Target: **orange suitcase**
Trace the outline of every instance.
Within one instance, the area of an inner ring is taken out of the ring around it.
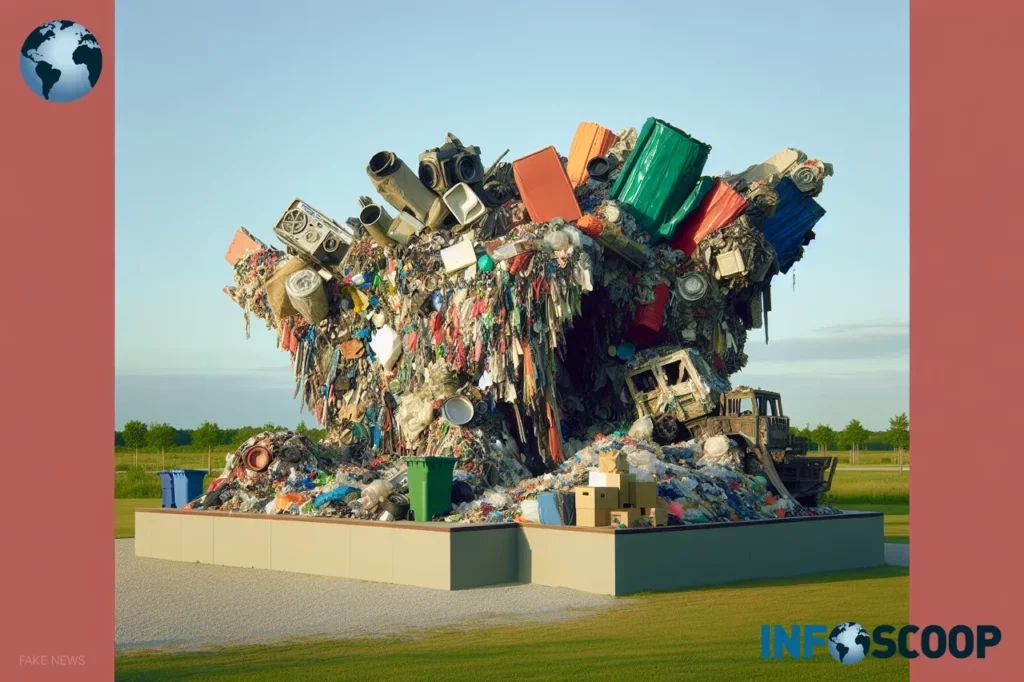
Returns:
[[[597,124],[589,122],[581,122],[577,129],[571,145],[566,171],[572,188],[578,188],[588,180],[587,165],[591,159],[605,155],[617,139],[614,132]]]

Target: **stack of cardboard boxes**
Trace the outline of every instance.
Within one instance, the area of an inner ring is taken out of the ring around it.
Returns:
[[[635,474],[630,474],[626,455],[620,451],[601,452],[598,472],[590,472],[587,486],[577,487],[575,493],[576,525],[582,527],[633,527],[641,517],[649,517],[653,526],[667,525],[667,511],[658,506],[656,482],[637,482]]]

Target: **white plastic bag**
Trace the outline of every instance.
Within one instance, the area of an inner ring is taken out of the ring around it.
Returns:
[[[388,325],[383,325],[374,335],[370,343],[370,347],[377,358],[386,371],[390,371],[402,353],[402,345],[401,338],[396,331]]]
[[[630,428],[628,433],[629,437],[639,441],[653,441],[654,425],[652,417],[648,415],[636,420]]]
[[[521,514],[526,521],[533,523],[540,523],[539,508],[539,503],[535,500],[525,500],[520,503],[520,508]]]

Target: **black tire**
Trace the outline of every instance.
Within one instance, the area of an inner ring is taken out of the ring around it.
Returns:
[[[744,473],[745,473],[751,476],[765,476],[764,467],[756,455],[756,454],[748,452],[744,452],[742,459]]]
[[[673,416],[666,415],[662,415],[654,420],[654,439],[657,444],[662,445],[670,445],[679,442],[680,434],[680,426]]]
[[[383,506],[384,510],[391,514],[395,520],[401,520],[405,518],[408,513],[410,506],[409,500],[405,495],[394,493],[387,497]]]

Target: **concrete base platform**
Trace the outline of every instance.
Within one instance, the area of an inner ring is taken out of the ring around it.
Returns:
[[[571,588],[587,592],[619,596],[644,591],[664,591],[756,579],[786,577],[820,572],[866,568],[885,565],[882,513],[849,512],[842,515],[656,528],[624,529],[505,524],[396,523],[239,513],[141,509],[136,510],[135,556],[230,566],[259,568],[452,590],[519,582]]]

